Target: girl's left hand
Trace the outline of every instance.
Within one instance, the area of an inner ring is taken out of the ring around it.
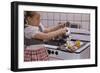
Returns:
[[[65,24],[63,23],[59,23],[59,27],[61,28],[64,28],[65,26]]]

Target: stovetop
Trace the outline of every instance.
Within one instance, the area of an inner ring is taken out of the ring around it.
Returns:
[[[57,50],[65,52],[70,52],[66,49],[69,49],[67,48],[63,45],[58,46],[45,44],[45,47],[49,48],[47,49]],[[72,53],[80,53],[90,46],[90,42],[82,42],[81,40],[81,43],[80,48],[79,48]],[[53,51],[52,53],[54,53]],[[49,51],[49,53],[50,53],[50,52]],[[56,55],[56,52],[55,53]]]
[[[79,49],[72,53],[63,48],[64,49],[58,49],[58,46],[56,46],[45,44],[45,47],[47,47],[49,56],[50,56],[50,60],[65,60],[69,59],[67,60],[72,59],[80,59],[81,57],[81,53],[82,55],[84,51],[85,52],[90,49],[90,42],[86,42],[82,43],[81,47]],[[84,55],[85,55],[85,54],[84,53]]]

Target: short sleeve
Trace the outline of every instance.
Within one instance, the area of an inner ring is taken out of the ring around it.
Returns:
[[[33,27],[26,27],[24,31],[25,34],[25,38],[31,39],[32,38],[38,33],[41,32],[37,29],[39,28]]]

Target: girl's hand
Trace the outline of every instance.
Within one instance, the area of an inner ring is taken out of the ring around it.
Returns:
[[[64,28],[65,26],[65,24],[63,23],[59,23],[59,28]]]
[[[66,27],[62,28],[62,29],[67,32],[69,30],[67,29],[69,28]]]
[[[60,22],[59,25],[60,28],[67,27],[69,27],[70,23],[71,22]]]
[[[67,30],[68,32],[67,27],[63,27],[65,28],[61,28],[61,32],[64,34],[66,34]]]

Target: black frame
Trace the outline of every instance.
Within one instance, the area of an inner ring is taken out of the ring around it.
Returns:
[[[90,6],[76,5],[70,5],[66,4],[68,5],[62,4],[56,4],[42,3],[28,2],[23,2],[13,1],[15,2],[11,2],[11,70],[14,71],[24,71],[39,70],[43,70],[58,69],[73,68],[89,67],[93,67],[97,66],[97,43],[98,45],[97,40],[97,32],[98,34],[97,29],[97,6]],[[96,44],[95,49],[95,64],[91,64],[87,65],[88,64],[84,65],[80,65],[66,66],[59,66],[47,67],[33,68],[27,68],[19,69],[18,66],[18,6],[21,5],[28,5],[43,6],[58,7],[62,7],[77,8],[90,9],[94,9],[95,11],[95,27],[96,25],[95,29],[96,33],[95,31],[95,43],[96,41],[95,46]]]

